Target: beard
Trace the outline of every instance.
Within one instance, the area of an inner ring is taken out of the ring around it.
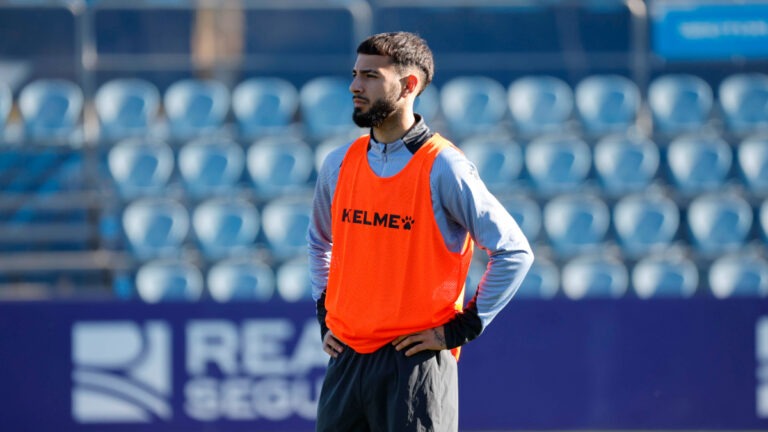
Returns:
[[[356,107],[353,112],[353,120],[357,126],[364,128],[377,127],[381,126],[386,119],[397,109],[394,99],[383,98],[375,101],[366,112],[361,111],[361,109]]]

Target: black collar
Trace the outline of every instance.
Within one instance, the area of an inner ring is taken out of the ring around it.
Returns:
[[[401,139],[408,150],[413,154],[430,138],[434,135],[434,134],[428,126],[421,115],[415,114],[416,121],[413,126],[409,129]],[[373,131],[371,128],[370,136],[373,136]]]

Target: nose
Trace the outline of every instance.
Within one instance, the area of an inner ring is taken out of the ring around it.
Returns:
[[[360,81],[359,81],[358,77],[353,77],[349,87],[349,91],[353,94],[358,94],[362,92],[362,89],[360,85]]]

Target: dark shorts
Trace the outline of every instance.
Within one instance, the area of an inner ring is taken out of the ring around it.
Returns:
[[[348,347],[336,358],[330,359],[319,401],[316,432],[393,432],[426,431],[449,432],[458,430],[458,381],[456,360],[449,351],[425,351],[408,358],[389,344],[370,354],[358,354]]]

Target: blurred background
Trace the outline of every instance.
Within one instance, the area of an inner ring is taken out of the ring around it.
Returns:
[[[435,82],[418,98],[417,109],[434,129],[451,139],[476,163],[482,178],[519,223],[533,245],[536,263],[505,314],[489,330],[491,342],[467,350],[462,388],[492,399],[463,403],[463,430],[568,429],[768,429],[768,65],[768,2],[760,0],[208,0],[0,0],[0,324],[0,348],[20,356],[10,361],[31,376],[40,372],[22,359],[22,353],[61,355],[59,374],[47,377],[60,385],[62,429],[53,429],[29,415],[35,403],[7,395],[14,430],[87,430],[90,423],[121,430],[246,430],[310,430],[311,410],[269,424],[269,416],[215,417],[195,424],[189,411],[166,418],[149,403],[143,409],[169,428],[125,426],[138,418],[81,413],[77,388],[89,383],[69,373],[93,369],[130,378],[170,401],[170,411],[184,411],[185,378],[195,375],[178,359],[188,354],[191,319],[225,318],[238,327],[255,316],[283,318],[296,327],[284,341],[300,352],[302,324],[313,315],[304,241],[316,172],[327,152],[363,133],[351,123],[350,73],[358,43],[372,33],[400,30],[415,31],[428,41],[436,58]],[[141,348],[111,363],[78,351],[93,340],[74,331],[81,320],[130,322]],[[168,391],[125,370],[130,359],[143,365],[155,342],[149,320],[166,320],[173,342],[172,384]],[[468,278],[468,297],[481,277],[488,258],[478,250]],[[249,336],[242,336],[236,361],[246,363]],[[104,412],[121,412],[122,398]],[[217,405],[225,413],[230,402],[223,397]],[[228,375],[221,365],[210,374]]]

